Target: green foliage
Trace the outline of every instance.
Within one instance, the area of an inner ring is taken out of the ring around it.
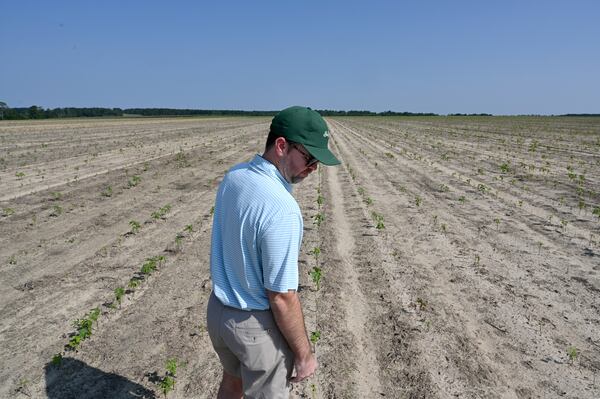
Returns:
[[[600,220],[600,206],[593,208],[592,214],[597,216]]]
[[[462,204],[463,204],[467,201],[466,200],[465,196],[460,196],[458,199],[458,201]]]
[[[426,309],[428,305],[427,301],[419,297],[416,300],[416,302],[418,306],[419,310],[423,311],[426,310]]]
[[[140,285],[141,281],[137,278],[133,277],[135,278],[130,279],[130,280],[128,283],[128,288],[134,289],[138,287]]]
[[[140,223],[134,220],[130,220],[129,224],[131,228],[131,233],[133,234],[137,234],[139,231],[141,227]]]
[[[312,269],[309,273],[310,277],[311,275],[312,280],[316,285],[316,290],[319,291],[320,289],[320,283],[322,276],[322,269],[316,266],[312,268]]]
[[[159,386],[161,390],[165,396],[166,397],[168,393],[172,391],[174,388],[175,383],[175,379],[171,376],[167,375],[161,379],[159,383]]]
[[[422,198],[420,196],[416,196],[415,200],[415,204],[418,208],[420,206],[422,202]]]
[[[170,204],[167,204],[159,209],[159,210],[152,212],[151,217],[157,220],[160,219],[165,219],[168,212],[169,213],[171,209],[172,208]]]
[[[177,365],[177,359],[173,358],[168,360],[166,364],[166,372],[164,377],[160,379],[158,383],[159,387],[165,396],[174,389],[176,379]]]
[[[128,186],[131,188],[136,186],[141,182],[141,178],[139,175],[135,175],[131,177],[128,182]]]
[[[60,205],[56,204],[58,205],[54,205],[50,214],[50,216],[55,217],[57,217],[63,213],[63,209]]]
[[[509,164],[505,162],[506,163],[504,163],[500,165],[500,169],[502,172],[503,173],[509,173],[510,169],[510,168]]]
[[[169,359],[166,364],[166,369],[168,373],[174,377],[176,376],[177,366],[177,359],[173,358],[171,359]]]
[[[11,215],[15,213],[14,209],[13,208],[5,207],[7,208],[3,208],[3,216],[6,217]]]
[[[16,172],[15,175],[16,176],[18,180],[21,180],[24,176],[25,178],[25,173],[23,172]]]
[[[187,233],[191,233],[193,232],[193,228],[192,224],[189,224],[185,226],[184,231],[189,232]]]
[[[186,155],[183,151],[183,149],[179,149],[181,150],[177,153],[175,160],[177,169],[178,168],[183,168],[191,166],[190,162],[188,160]]]
[[[56,201],[62,199],[62,193],[60,192],[53,192],[52,195],[52,200]]]
[[[107,186],[101,193],[102,196],[107,197],[112,197],[113,193],[113,190],[111,186]]]
[[[119,287],[114,290],[116,300],[119,305],[120,306],[121,306],[123,295],[124,297],[125,291],[123,287]]]
[[[314,221],[312,222],[318,226],[316,227],[320,227],[321,223],[323,222],[325,218],[323,214],[320,212],[313,216]]]
[[[379,230],[384,229],[385,227],[384,223],[384,219],[383,215],[376,213],[378,212],[372,211],[371,215],[376,224],[376,228]]]
[[[319,207],[319,208],[323,205],[324,201],[324,197],[320,194],[319,194],[316,201]]]
[[[315,331],[311,332],[310,336],[310,340],[314,346],[319,340],[321,336],[321,332],[317,330],[318,331]]]
[[[318,247],[314,247],[312,251],[311,252],[318,261],[318,258],[321,252],[321,249]]]
[[[579,354],[579,352],[577,348],[573,346],[569,346],[571,347],[567,348],[567,354],[569,358],[570,361],[573,362],[575,361]]]
[[[53,366],[60,366],[62,363],[63,359],[63,355],[60,353],[53,355],[51,362]]]
[[[212,206],[210,209],[209,214],[211,216],[215,215],[214,214],[215,208],[215,206]]]
[[[489,188],[483,184],[478,184],[477,189],[479,191],[482,193],[487,193],[485,192],[489,191]]]

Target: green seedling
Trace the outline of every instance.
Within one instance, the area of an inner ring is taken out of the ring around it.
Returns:
[[[423,299],[418,297],[416,300],[416,302],[419,308],[419,310],[424,311],[427,307],[427,301]]]
[[[449,187],[447,185],[443,184],[442,185],[441,183],[439,191],[440,190],[442,192],[447,192],[449,191]]]
[[[135,175],[131,177],[128,182],[128,186],[131,188],[136,186],[141,182],[141,178],[139,175]]]
[[[3,208],[3,216],[6,217],[11,215],[15,213],[14,209],[7,207],[5,208]]]
[[[161,390],[166,397],[168,393],[174,389],[177,369],[177,360],[173,358],[168,360],[166,364],[166,371],[165,375],[159,382],[159,386]]]
[[[475,266],[479,266],[480,262],[480,256],[477,254],[475,254],[474,258],[475,258],[474,262]]]
[[[447,229],[447,227],[445,223],[442,223],[440,227],[441,227],[442,232],[446,233]]]
[[[145,275],[149,275],[156,270],[157,267],[156,262],[153,258],[148,258],[142,266],[141,271],[141,273]]]
[[[369,206],[373,204],[373,199],[372,201],[371,197],[366,197],[368,198],[364,198],[366,199],[364,200],[367,205]]]
[[[53,355],[51,362],[53,366],[60,366],[62,363],[63,359],[63,355],[60,353]]]
[[[120,308],[122,301],[122,299],[125,293],[125,291],[123,287],[119,287],[114,290],[115,296],[115,298]]]
[[[499,228],[500,220],[499,218],[495,218],[494,220],[494,224],[495,222],[497,226],[497,231]]]
[[[312,222],[318,226],[316,227],[320,227],[321,224],[324,220],[325,219],[323,214],[320,212],[313,216],[314,221]]]
[[[595,207],[592,212],[592,214],[596,216],[600,219],[600,205],[599,207]]]
[[[319,291],[320,289],[320,283],[322,276],[322,269],[316,266],[312,268],[312,269],[309,273],[310,277],[311,275],[312,280],[316,285],[316,290]]]
[[[101,193],[102,196],[107,197],[112,197],[113,193],[113,190],[111,186],[107,186]]]
[[[415,200],[415,204],[418,208],[421,205],[422,201],[421,197],[417,196],[416,196]]]
[[[51,217],[57,217],[63,213],[63,208],[59,205],[54,205],[53,208],[52,212],[50,214]]]
[[[477,189],[479,191],[482,193],[487,193],[485,192],[489,191],[489,188],[483,184],[478,184]]]
[[[386,157],[394,159],[392,158],[396,158],[395,157],[392,153],[388,152],[387,152],[385,154]]]
[[[16,172],[15,175],[16,176],[18,180],[21,180],[24,176],[25,178],[25,173],[21,172]]]
[[[361,196],[365,194],[365,189],[362,187],[358,187],[358,190],[357,190],[359,194],[360,196],[361,194]]]
[[[137,234],[139,231],[141,227],[140,223],[134,220],[130,220],[129,224],[131,228],[131,233],[133,234]]]
[[[135,278],[132,278],[128,283],[128,288],[134,289],[138,287],[140,284],[141,283],[139,279]]]
[[[502,163],[504,164],[500,165],[500,170],[504,173],[508,173],[510,171],[510,167],[509,167],[508,163]]]
[[[88,317],[92,322],[97,322],[98,318],[100,314],[100,309],[96,307],[97,308],[92,309],[89,314]]]
[[[567,354],[571,363],[572,363],[575,361],[579,354],[579,352],[577,348],[573,346],[567,348]]]
[[[62,193],[58,192],[53,192],[52,195],[52,200],[57,201],[61,199],[62,199]]]
[[[373,211],[371,215],[376,224],[376,229],[380,230],[385,228],[383,215],[376,213],[378,212]]]
[[[184,231],[185,231],[191,234],[193,232],[193,228],[192,224],[189,224],[185,226]]]
[[[182,242],[183,236],[178,233],[175,238],[175,243],[177,251],[180,251],[182,247]]]
[[[213,205],[210,209],[209,214],[211,217],[214,215],[215,208]]]
[[[321,334],[319,330],[311,332],[310,336],[310,340],[313,345],[315,344],[319,341]]]
[[[169,359],[166,364],[166,369],[168,373],[174,377],[176,376],[177,366],[177,359],[173,358],[174,359]]]
[[[319,194],[316,201],[318,205],[319,209],[323,204],[324,202],[324,197],[320,194]]]
[[[318,247],[314,247],[312,251],[311,252],[314,256],[317,261],[318,261],[319,256],[321,252],[321,249]]]
[[[458,201],[462,204],[463,204],[467,201],[466,200],[465,196],[460,196],[458,199]]]

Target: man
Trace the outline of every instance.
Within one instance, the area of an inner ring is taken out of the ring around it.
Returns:
[[[298,255],[302,240],[303,222],[299,207],[292,195],[292,185],[301,181],[316,170],[319,162],[328,165],[336,165],[340,163],[328,149],[329,130],[321,115],[309,108],[294,106],[281,111],[273,118],[263,155],[256,155],[252,161],[237,165],[228,171],[219,187],[215,205],[211,249],[211,273],[213,288],[207,311],[207,324],[210,338],[224,368],[218,398],[288,398],[288,382],[299,382],[313,375],[318,365],[309,343],[298,293]]]

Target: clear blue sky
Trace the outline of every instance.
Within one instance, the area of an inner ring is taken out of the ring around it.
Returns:
[[[600,113],[600,1],[592,1],[336,1],[41,1],[6,1],[0,1],[0,100],[13,107],[37,105],[47,108],[76,106],[275,110],[297,103],[319,109],[357,109],[447,113],[545,114]]]

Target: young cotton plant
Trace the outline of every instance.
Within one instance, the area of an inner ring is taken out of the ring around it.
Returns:
[[[316,285],[316,290],[319,291],[320,289],[320,284],[322,276],[322,269],[316,266],[315,265],[309,273],[310,277],[311,275],[312,280]]]

